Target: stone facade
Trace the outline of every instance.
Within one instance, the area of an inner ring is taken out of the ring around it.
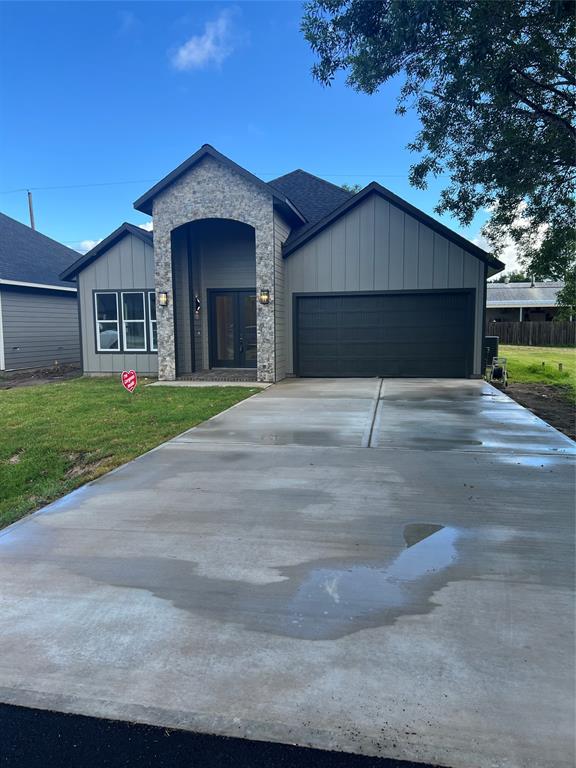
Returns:
[[[171,231],[186,223],[209,218],[231,219],[253,226],[255,233],[256,290],[266,289],[270,291],[270,303],[266,305],[257,304],[257,335],[258,381],[268,382],[275,381],[275,331],[274,219],[272,195],[234,171],[211,157],[206,157],[156,196],[153,205],[155,267],[156,291],[166,291],[169,295],[168,306],[157,308],[159,378],[172,381],[176,376],[175,332],[172,275]]]

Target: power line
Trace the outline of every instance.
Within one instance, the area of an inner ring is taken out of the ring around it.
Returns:
[[[141,179],[135,180],[100,182],[78,184],[62,185],[38,186],[30,186],[6,190],[1,190],[0,194],[12,194],[21,192],[36,191],[45,191],[101,187],[137,184],[154,183],[158,179]],[[364,173],[343,173],[317,172],[319,176],[358,178],[407,178],[409,174]],[[275,177],[279,175],[278,173],[269,172],[263,173],[262,172],[257,175]]]

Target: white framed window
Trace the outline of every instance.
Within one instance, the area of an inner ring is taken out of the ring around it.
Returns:
[[[130,292],[121,292],[122,323],[123,327],[123,349],[126,351],[146,351],[146,323],[144,297],[144,292]]]
[[[94,294],[96,333],[96,343],[97,351],[109,352],[110,351],[119,351],[120,347],[118,303],[118,297],[116,292],[98,292]]]
[[[156,296],[155,292],[148,292],[148,299],[149,321],[149,335],[150,351],[157,351],[157,331],[156,308]]]

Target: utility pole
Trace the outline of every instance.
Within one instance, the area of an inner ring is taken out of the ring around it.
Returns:
[[[28,202],[30,221],[30,225],[32,230],[35,230],[35,224],[33,206],[32,193],[29,189],[27,192],[28,198]]]

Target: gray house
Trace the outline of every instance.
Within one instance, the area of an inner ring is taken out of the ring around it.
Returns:
[[[79,327],[76,288],[61,279],[59,273],[78,254],[74,251],[0,212],[0,371],[44,367],[50,367],[56,364],[78,364],[80,360]]]
[[[564,283],[561,281],[535,282],[495,283],[488,283],[487,290],[487,322],[542,322],[554,320],[558,310],[556,302],[559,291],[564,287]]]
[[[85,373],[98,373],[133,368],[142,374],[157,371],[161,379],[203,377],[208,370],[273,382],[288,376],[480,377],[487,278],[503,269],[503,263],[375,182],[354,195],[301,169],[266,183],[206,144],[136,201],[135,209],[153,216],[154,243],[142,229],[126,224],[62,273],[63,279],[79,281]]]

